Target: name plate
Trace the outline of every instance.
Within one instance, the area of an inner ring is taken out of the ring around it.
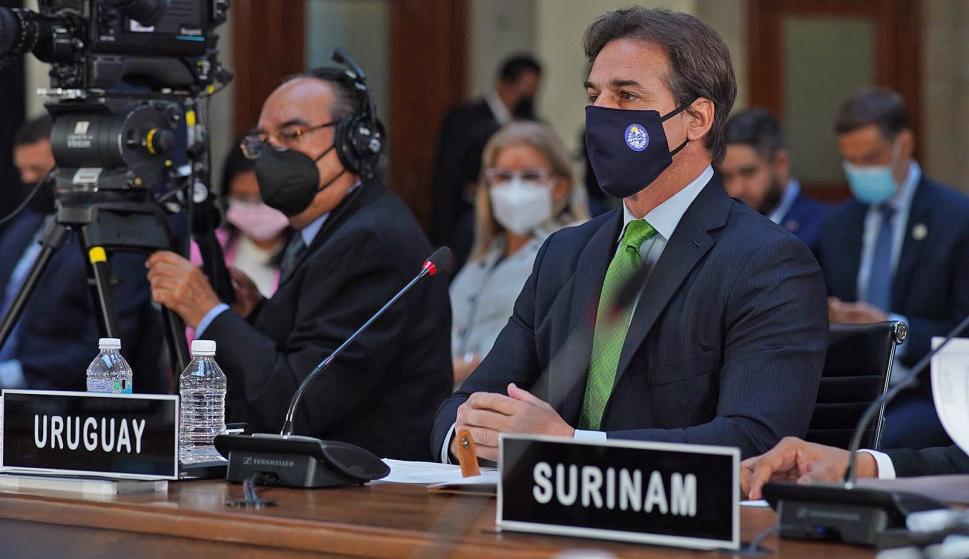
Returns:
[[[2,411],[2,453],[0,457],[0,469],[5,472],[39,472],[135,479],[177,479],[178,431],[178,398],[173,395],[112,394],[77,392],[14,390],[3,390]]]
[[[583,442],[568,438],[533,436],[501,435],[496,523],[499,530],[506,530],[626,541],[702,549],[739,549],[739,450],[735,448],[631,441]]]

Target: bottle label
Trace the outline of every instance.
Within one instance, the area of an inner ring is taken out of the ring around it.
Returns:
[[[109,382],[105,379],[87,379],[87,392],[103,393],[107,393],[112,392],[111,386]]]

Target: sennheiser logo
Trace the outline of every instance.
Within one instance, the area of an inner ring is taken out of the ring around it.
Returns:
[[[79,121],[75,123],[74,134],[87,134],[89,126],[89,121]]]
[[[247,461],[243,462],[248,465],[281,467],[286,468],[291,468],[295,466],[295,462],[291,460],[267,459],[246,457]]]
[[[247,456],[243,457],[243,464],[246,465],[251,465],[253,460],[254,459],[250,456]]]

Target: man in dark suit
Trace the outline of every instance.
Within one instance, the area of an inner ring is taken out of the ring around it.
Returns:
[[[434,168],[431,237],[436,244],[448,245],[455,249],[455,258],[462,263],[470,250],[473,239],[473,219],[471,186],[479,179],[482,151],[489,138],[498,128],[514,119],[535,120],[534,100],[539,90],[542,69],[537,60],[527,55],[515,55],[506,59],[500,67],[493,91],[478,101],[454,108],[444,118],[439,135],[439,146]]]
[[[780,125],[768,111],[756,107],[739,112],[727,121],[726,135],[727,149],[724,159],[717,168],[728,194],[744,202],[794,234],[814,250],[817,244],[823,221],[830,208],[803,192],[798,181],[791,176],[791,163]]]
[[[846,450],[808,442],[792,437],[787,437],[767,453],[741,462],[741,483],[743,493],[751,499],[761,499],[763,485],[773,481],[807,483],[838,483],[844,479],[850,455]],[[898,449],[881,452],[870,450],[861,450],[857,457],[856,477],[888,479],[919,476],[969,474],[969,456],[956,446],[919,449]]]
[[[805,433],[819,385],[826,347],[827,326],[822,275],[808,248],[789,233],[726,195],[710,164],[723,156],[725,122],[736,92],[728,51],[720,36],[693,16],[638,7],[603,14],[586,32],[585,51],[593,65],[586,85],[591,106],[586,108],[586,129],[590,158],[602,189],[623,199],[623,208],[552,235],[544,244],[509,321],[489,355],[455,395],[439,409],[431,445],[447,461],[455,430],[469,429],[481,458],[496,460],[499,433],[531,433],[595,439],[616,438],[734,446],[746,457],[765,451],[785,435]],[[615,308],[617,298],[642,265],[650,273],[631,309]]]
[[[179,314],[189,326],[197,326],[197,336],[218,342],[218,360],[227,375],[227,402],[230,419],[247,422],[255,432],[279,432],[290,398],[315,365],[344,341],[418,272],[432,249],[409,210],[396,195],[384,189],[379,179],[361,180],[343,148],[335,148],[335,124],[362,112],[366,104],[343,72],[320,72],[291,79],[275,90],[265,101],[256,133],[246,139],[248,157],[252,157],[264,202],[286,213],[297,232],[283,255],[281,285],[271,299],[263,300],[250,280],[233,270],[237,301],[232,309],[220,303],[203,274],[182,257],[171,253],[156,253],[149,262],[153,297]],[[439,276],[423,280],[358,337],[308,389],[295,418],[296,433],[354,443],[384,457],[417,460],[429,457],[426,443],[432,424],[434,407],[451,393],[450,308],[445,279]]]
[[[943,336],[969,313],[969,203],[969,198],[926,177],[913,157],[915,140],[901,96],[891,90],[877,88],[864,91],[844,102],[835,125],[838,143],[854,199],[834,210],[824,225],[818,255],[828,287],[830,321],[845,323],[872,323],[891,319],[904,321],[909,327],[907,341],[898,348],[895,378],[902,367],[911,367],[929,351],[932,336]],[[918,448],[950,444],[932,405],[928,374],[919,386],[904,392],[887,409],[883,448]]]
[[[17,325],[0,351],[0,387],[53,390],[85,390],[85,369],[97,353],[99,332],[97,306],[88,285],[87,263],[76,236],[71,233],[63,246],[54,254],[36,285]],[[39,241],[46,225],[54,219],[54,195],[52,183],[44,180],[54,165],[49,138],[51,126],[49,118],[45,115],[26,122],[15,137],[14,161],[20,171],[24,188],[21,196],[33,195],[27,206],[0,235],[0,313],[5,314],[40,251]],[[113,298],[122,340],[122,352],[132,366],[134,390],[140,393],[167,392],[169,382],[160,367],[159,359],[162,348],[160,315],[152,308],[143,271],[145,257],[134,254],[116,253],[110,256],[110,267],[114,281]]]

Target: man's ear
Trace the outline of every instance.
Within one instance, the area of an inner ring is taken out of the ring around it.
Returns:
[[[687,130],[687,138],[690,140],[696,140],[702,138],[709,133],[714,121],[716,110],[713,102],[702,97],[695,100],[685,112],[689,118],[689,122]]]
[[[915,137],[913,131],[909,129],[905,129],[898,133],[896,141],[900,142],[899,149],[899,158],[903,161],[907,161],[913,157],[915,146]]]
[[[790,154],[786,148],[779,148],[771,158],[770,162],[773,173],[777,177],[788,177],[790,173]]]

